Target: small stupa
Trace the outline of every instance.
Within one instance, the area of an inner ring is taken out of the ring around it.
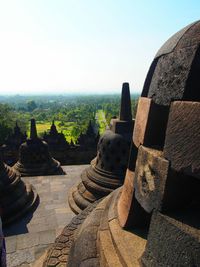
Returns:
[[[5,141],[5,142],[2,146],[3,161],[10,165],[12,165],[17,162],[18,158],[18,154],[19,148],[22,143],[26,141],[27,135],[26,137],[26,133],[22,133],[17,121],[16,120],[16,124],[13,130],[13,133],[10,135],[8,137]]]
[[[22,181],[19,174],[6,164],[0,159],[0,215],[2,219],[4,225],[5,225],[14,221],[21,216],[26,212],[32,208],[36,202],[37,198],[37,194],[35,190],[32,185],[26,182],[26,183]]]
[[[43,141],[38,137],[37,132],[36,126],[35,119],[31,119],[31,123],[30,138],[20,146],[19,153],[19,159],[17,163],[12,167],[17,171],[23,176],[33,176],[52,175],[56,175],[65,174],[60,165],[61,164],[50,155],[48,144],[44,141]]]
[[[66,151],[67,148],[68,150],[70,146],[68,142],[67,142],[63,133],[59,133],[56,127],[54,120],[53,119],[52,124],[49,133],[45,133],[43,137],[44,141],[48,143],[50,151]]]
[[[81,133],[77,140],[77,144],[79,145],[79,148],[85,151],[93,148],[96,149],[99,139],[99,133],[96,133],[96,132],[93,125],[91,120],[90,120],[86,131],[83,135],[83,133]]]
[[[81,177],[81,181],[71,189],[68,200],[71,208],[76,214],[87,207],[91,203],[103,197],[104,197],[123,184],[127,166],[134,122],[132,118],[130,95],[129,84],[125,82],[122,87],[121,102],[120,114],[119,119],[113,119],[111,122],[111,129],[106,131],[104,135],[100,139],[97,148],[97,154],[96,159],[92,160],[91,165],[82,172]]]

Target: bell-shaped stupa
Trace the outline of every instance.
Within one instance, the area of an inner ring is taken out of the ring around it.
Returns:
[[[19,159],[17,163],[12,167],[17,171],[23,176],[30,176],[53,175],[57,175],[64,174],[64,172],[61,167],[59,162],[53,158],[52,157],[49,151],[49,149],[48,144],[44,141],[43,141],[37,136],[37,132],[35,120],[33,118],[31,121],[30,139],[29,139],[20,146],[19,153]]]
[[[83,171],[81,175],[81,181],[71,189],[68,200],[71,208],[75,213],[79,213],[83,209],[87,207],[91,203],[103,197],[104,197],[123,184],[127,166],[132,135],[133,125],[129,85],[128,83],[124,83],[122,87],[121,102],[120,114],[119,119],[112,119],[111,124],[111,129],[106,131],[99,141],[97,149],[97,157],[92,161],[90,166]]]
[[[47,254],[44,266],[52,266],[53,262],[57,266],[64,264],[69,267],[74,266],[105,266],[109,267],[120,266],[146,266],[151,267],[158,266],[162,267],[169,266],[200,266],[200,153],[200,77],[199,73],[200,67],[200,20],[180,31],[167,41],[159,51],[151,66],[147,76],[141,98],[139,100],[134,129],[132,151],[123,187],[116,190],[99,203],[93,204],[76,216],[63,231]]]
[[[10,223],[14,221],[19,217],[32,208],[36,202],[37,198],[37,194],[35,190],[31,184],[22,181],[19,174],[10,167],[4,163],[0,158],[0,214],[4,225]]]

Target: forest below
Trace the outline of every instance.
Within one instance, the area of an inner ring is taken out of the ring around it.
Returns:
[[[120,95],[115,94],[113,95],[47,95],[22,96],[18,95],[14,96],[0,96],[0,144],[3,144],[5,140],[12,132],[16,122],[17,122],[23,132],[26,132],[29,137],[29,126],[31,117],[36,119],[38,133],[41,137],[44,133],[49,131],[52,121],[54,120],[58,130],[60,133],[62,131],[68,142],[72,139],[75,143],[80,134],[81,133],[85,133],[90,120],[96,129],[101,135],[105,130],[106,126],[109,124],[112,117],[118,117],[120,106]],[[135,116],[138,96],[132,94],[131,99],[133,117]]]

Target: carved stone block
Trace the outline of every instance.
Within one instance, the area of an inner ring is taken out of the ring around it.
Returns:
[[[196,184],[195,179],[191,179],[191,177],[175,172],[171,169],[169,161],[164,158],[161,151],[153,149],[140,146],[138,153],[138,156],[136,164],[134,183],[135,197],[139,203],[144,209],[146,212],[150,213],[154,210],[164,210],[175,209],[183,206],[190,202],[192,198],[195,191]]]
[[[134,129],[133,134],[133,142],[137,148],[141,145],[144,145],[150,147],[158,147],[162,148],[164,144],[164,140],[166,125],[167,124],[168,110],[169,110],[167,106],[166,107],[161,105],[155,104],[152,100],[152,99],[144,97],[140,97],[139,99]]]
[[[141,260],[142,266],[146,266],[151,267],[158,266],[162,267],[169,266],[200,266],[200,243],[199,241],[200,231],[174,218],[165,215],[158,212],[155,212],[152,217],[146,248]]]
[[[167,128],[166,135],[164,150],[164,155],[171,163],[171,167],[175,170],[190,175],[200,178],[200,102],[186,102],[176,101],[171,104],[171,106]]]
[[[140,146],[138,154],[138,158],[136,164],[135,177],[134,184],[135,190],[135,194],[136,198],[140,204],[147,212],[151,212],[153,209],[160,210],[162,205],[162,203],[164,196],[165,188],[169,170],[169,162],[162,157],[162,152],[158,150],[147,148],[143,146]]]

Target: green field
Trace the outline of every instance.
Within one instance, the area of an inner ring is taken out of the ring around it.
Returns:
[[[66,139],[69,143],[71,140],[75,141],[73,136],[71,134],[74,124],[73,122],[64,122],[64,123],[60,121],[55,121],[55,124],[57,128],[58,132],[60,132],[62,131],[65,136]],[[52,122],[42,121],[37,121],[36,125],[37,129],[38,136],[42,136],[46,131],[48,133],[50,129]],[[30,135],[30,128],[27,133],[29,138]]]
[[[57,120],[54,122],[57,128],[58,132],[62,132],[64,135],[67,141],[70,142],[71,140],[72,139],[74,143],[76,140],[72,134],[72,131],[75,125],[76,125],[75,122],[65,122]],[[104,132],[106,128],[107,124],[104,111],[101,109],[102,110],[98,110],[96,114],[96,121],[99,126],[99,132],[101,136]],[[52,122],[46,121],[37,121],[36,124],[38,136],[42,137],[44,133],[45,132],[47,132],[48,133],[52,124]],[[29,138],[30,134],[30,127],[28,124],[28,131],[27,133]]]
[[[103,110],[101,109],[102,110],[98,110],[96,114],[96,121],[98,122],[99,126],[99,132],[101,136],[104,132],[107,126],[107,123],[105,118],[105,114]]]

